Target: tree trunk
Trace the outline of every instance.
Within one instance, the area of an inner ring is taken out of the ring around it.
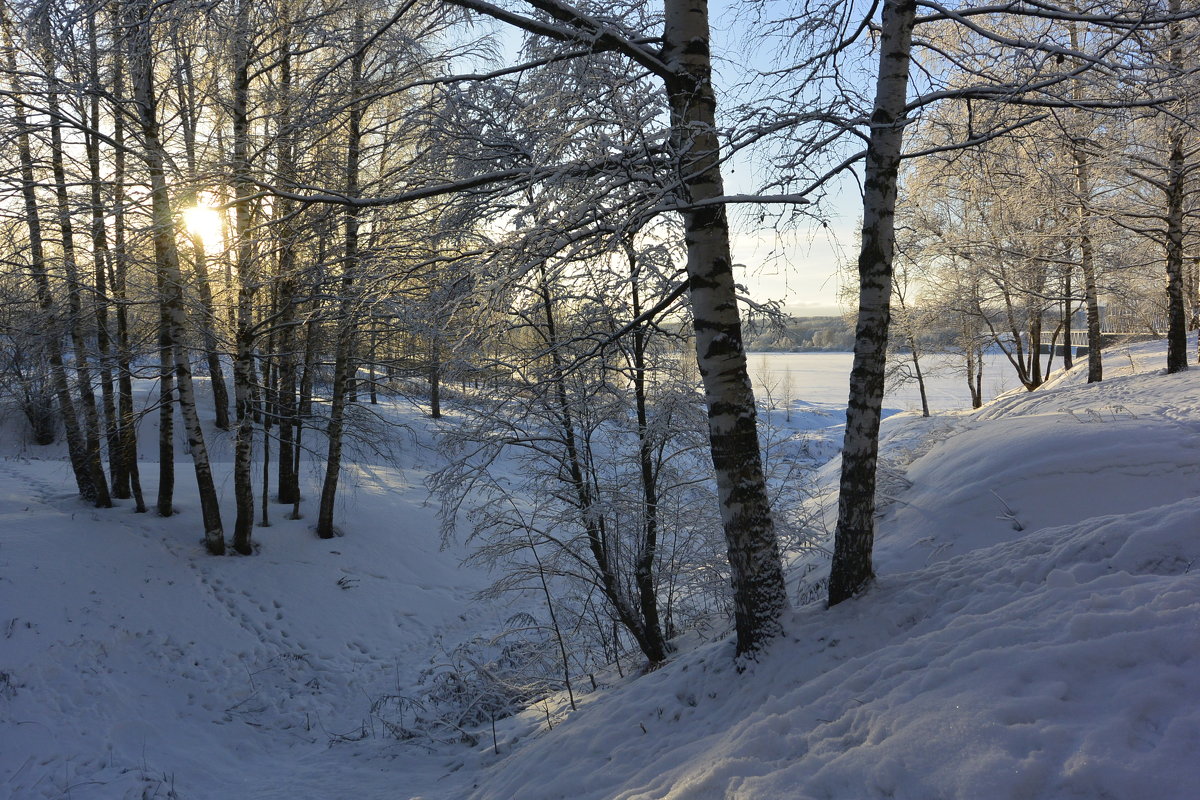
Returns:
[[[338,320],[338,342],[335,353],[335,365],[330,406],[330,415],[326,431],[328,443],[325,474],[320,497],[316,530],[319,537],[323,539],[333,538],[335,534],[334,523],[334,513],[343,444],[348,387],[353,366],[350,343],[352,322],[348,317],[351,312],[348,301],[344,301],[346,318]]]
[[[278,329],[272,329],[266,341],[266,353],[260,356],[263,382],[262,391],[262,442],[261,493],[261,527],[269,527],[269,492],[271,457],[270,442],[275,421],[279,419],[277,382],[279,369],[270,355],[277,352],[279,333]],[[274,318],[278,318],[277,298],[273,297],[270,307],[260,310],[260,316]]]
[[[1044,381],[1040,354],[1042,327],[1041,309],[1037,302],[1031,299],[1027,306],[1027,317],[1029,341],[1029,377],[1031,389],[1040,386]]]
[[[1088,338],[1088,383],[1098,382],[1103,379],[1103,372],[1101,356],[1102,340],[1096,273],[1094,263],[1094,251],[1092,247],[1090,236],[1081,237],[1081,268],[1084,278],[1084,283]]]
[[[983,403],[982,385],[983,365],[983,355],[982,348],[975,349],[972,345],[967,354],[966,363],[967,381],[973,409],[979,409]]]
[[[1167,217],[1166,262],[1168,309],[1168,339],[1167,373],[1171,374],[1187,370],[1187,332],[1183,285],[1183,235],[1184,162],[1182,132],[1173,134],[1168,171],[1167,192]]]
[[[299,496],[298,477],[293,465],[294,449],[299,445],[296,441],[297,412],[296,403],[296,389],[297,373],[295,355],[296,328],[295,315],[294,283],[287,277],[280,282],[280,324],[282,332],[280,347],[277,399],[279,430],[279,447],[277,475],[278,494],[277,502],[284,504],[293,504]]]
[[[1064,275],[1064,294],[1062,318],[1062,324],[1064,336],[1064,345],[1063,364],[1065,371],[1073,368],[1074,350],[1072,339],[1073,309],[1072,286],[1072,266],[1068,264],[1065,268]]]
[[[372,359],[368,362],[369,400],[370,404],[374,405],[378,405],[377,379],[375,355],[377,345],[375,332],[372,331],[370,354]]]
[[[915,376],[917,380],[921,402],[923,417],[930,417],[930,411],[925,380],[922,368],[921,369],[920,359],[915,342],[910,339],[911,355]]]
[[[295,204],[290,200],[281,198],[276,201],[280,226],[277,267],[280,341],[277,397],[279,424],[279,445],[277,477],[279,503],[294,504],[299,500],[298,476],[294,467],[294,452],[297,421],[296,416],[296,280],[294,275],[296,258]],[[291,129],[292,77],[290,40],[284,39],[280,64],[279,104],[277,136],[278,141],[277,156],[280,179],[285,186],[290,186],[296,178],[294,139]],[[285,3],[281,12],[287,15],[288,7]]]
[[[439,331],[430,338],[430,357],[429,372],[430,394],[430,418],[435,419],[440,419],[442,415],[441,408],[441,353]]]
[[[89,173],[90,207],[91,216],[90,223],[95,285],[94,308],[97,336],[97,348],[100,361],[100,382],[106,445],[108,449],[109,471],[112,496],[122,500],[130,497],[129,480],[120,449],[120,424],[114,392],[112,339],[109,327],[109,285],[110,260],[101,191],[100,137],[94,133],[86,133],[85,147]],[[89,15],[86,23],[88,43],[88,78],[94,86],[100,86],[98,35],[95,15]],[[101,125],[99,92],[89,97],[87,122],[93,131],[98,131]]]
[[[164,151],[160,140],[154,85],[153,51],[151,38],[152,8],[149,0],[135,0],[130,4],[129,47],[129,63],[138,115],[141,123],[143,155],[149,171],[155,258],[165,293],[163,305],[168,323],[168,339],[174,360],[181,414],[187,434],[198,486],[207,551],[215,555],[224,554],[225,546],[219,505],[204,438],[197,410],[190,366],[184,346],[186,334],[186,317],[172,211],[164,168]]]
[[[128,256],[125,215],[125,178],[126,172],[125,121],[121,113],[113,114],[115,142],[113,184],[114,188],[113,213],[114,248],[112,252],[113,276],[112,286],[116,308],[116,320],[118,383],[118,411],[120,418],[120,455],[124,473],[134,499],[136,513],[146,513],[146,507],[140,481],[140,472],[137,461],[136,417],[133,403],[131,355],[129,335],[127,286]],[[113,77],[114,97],[121,98],[125,96],[125,67],[120,48],[115,48],[113,55]],[[114,4],[111,10],[113,30],[120,31],[122,26],[122,11],[119,4]]]
[[[270,425],[271,413],[268,409],[264,415],[264,424],[262,433],[263,449],[261,493],[261,514],[260,527],[270,527],[269,508],[270,454]]]
[[[327,431],[328,445],[325,477],[323,482],[318,513],[317,534],[322,539],[332,538],[335,534],[333,522],[343,443],[346,404],[352,389],[356,368],[353,357],[353,347],[356,306],[351,297],[359,265],[359,209],[349,205],[345,215],[344,257],[340,299],[334,374]],[[348,103],[348,128],[346,174],[346,196],[353,197],[360,195],[359,176],[361,152],[361,120],[365,109],[360,101],[365,49],[356,45],[362,41],[363,18],[361,11],[356,13],[354,22],[356,50],[351,60],[351,83]]]
[[[1081,271],[1084,277],[1085,305],[1087,313],[1088,353],[1088,383],[1101,382],[1103,377],[1101,350],[1102,341],[1093,243],[1091,233],[1092,224],[1091,199],[1092,191],[1088,158],[1083,141],[1073,137],[1071,144],[1072,157],[1076,165],[1076,192],[1078,199],[1078,222]],[[1079,50],[1079,35],[1076,22],[1071,22],[1069,29],[1071,48]],[[1075,100],[1084,100],[1084,87],[1078,78],[1074,83],[1072,91]]]
[[[976,377],[974,377],[974,388],[971,394],[971,401],[974,408],[980,408],[983,404],[983,347],[976,352]]]
[[[1080,199],[1078,226],[1081,270],[1084,277],[1085,300],[1087,313],[1088,351],[1088,383],[1100,382],[1103,377],[1101,354],[1101,329],[1093,243],[1091,235],[1091,212],[1089,206],[1091,190],[1087,154],[1076,144],[1073,148],[1073,155],[1076,165],[1076,189]],[[1071,301],[1068,296],[1068,308]]]
[[[654,571],[654,563],[658,553],[658,475],[654,454],[655,449],[648,416],[646,384],[647,368],[645,355],[646,347],[646,325],[641,324],[633,331],[632,368],[639,450],[640,479],[643,497],[642,532],[635,564],[635,581],[640,609],[647,633],[648,644],[661,661],[670,650],[664,638],[658,607],[658,595]],[[632,247],[626,244],[626,253],[629,263],[633,319],[639,319],[642,313],[638,282],[639,278],[636,255]]]
[[[1003,289],[1005,314],[1008,325],[1008,333],[1012,334],[1013,348],[1011,352],[1004,348],[1007,356],[1017,372],[1018,379],[1027,390],[1037,388],[1031,377],[1029,364],[1026,356],[1024,335],[1020,329],[1010,293],[1007,289]]]
[[[100,423],[91,377],[90,360],[83,325],[82,295],[84,288],[79,278],[74,239],[74,228],[64,162],[64,149],[53,53],[50,41],[49,15],[45,13],[39,33],[42,37],[43,63],[48,83],[46,101],[50,118],[51,149],[50,158],[55,188],[56,207],[60,232],[62,264],[67,286],[68,329],[73,349],[80,408],[82,412],[83,434],[87,467],[92,474],[96,493],[95,506],[109,508],[112,504],[103,464],[100,439]]]
[[[838,517],[829,587],[829,606],[836,605],[861,591],[874,577],[872,561],[878,440],[885,375],[895,239],[894,225],[898,172],[902,147],[915,0],[884,0],[879,46],[879,72],[865,168],[862,246],[858,262],[860,283],[858,318],[842,459]]]
[[[225,382],[218,341],[217,327],[218,323],[212,291],[205,245],[201,236],[194,232],[191,238],[194,272],[202,313],[200,328],[212,393],[216,428],[227,431],[230,426],[228,389]],[[183,140],[189,186],[194,186],[197,179],[196,135],[200,112],[197,99],[198,83],[193,66],[192,54],[187,43],[175,40],[173,46],[177,59],[176,93],[179,112],[179,125]]]
[[[1186,169],[1184,151],[1185,129],[1180,121],[1172,120],[1168,137],[1169,159],[1166,180],[1166,265],[1168,308],[1168,335],[1167,373],[1172,374],[1187,370],[1187,332],[1183,282],[1183,240]],[[1170,67],[1180,89],[1184,70],[1181,22],[1171,22],[1170,27]],[[1171,14],[1180,14],[1180,0],[1171,0],[1169,5]]]
[[[208,274],[208,262],[204,244],[200,236],[192,236],[193,263],[203,320],[200,327],[212,392],[215,420],[213,425],[220,430],[228,430],[230,426],[228,389],[226,385],[221,360],[217,334],[215,328],[218,323],[213,296]]]
[[[159,516],[168,517],[173,514],[174,466],[174,408],[175,404],[174,367],[170,313],[166,302],[167,286],[164,269],[160,266],[155,270],[156,290],[159,302],[158,337],[159,371],[159,479],[156,500],[156,509]]]
[[[549,394],[554,398],[556,435],[561,437],[562,453],[560,457],[564,482],[569,484],[571,497],[586,535],[589,550],[599,578],[600,587],[612,612],[634,639],[651,664],[665,660],[666,652],[660,628],[657,623],[657,606],[650,618],[656,622],[652,630],[640,604],[635,605],[628,596],[612,556],[613,546],[608,535],[603,511],[596,508],[597,497],[590,479],[585,436],[577,434],[575,417],[567,389],[567,376],[560,349],[561,345],[556,316],[556,300],[544,263],[539,266],[540,273],[539,290],[544,316],[544,339],[551,366]]]
[[[250,226],[250,196],[253,192],[249,160],[249,0],[238,0],[235,13],[233,96],[232,108],[233,130],[234,207],[238,292],[235,360],[233,369],[235,402],[238,410],[234,462],[234,488],[236,507],[233,547],[240,555],[252,554],[251,538],[254,521],[254,496],[252,466],[254,429],[253,396],[254,298],[257,280]]]
[[[714,201],[724,195],[716,121],[716,102],[711,80],[710,39],[707,0],[669,0],[665,3],[664,56],[669,72],[667,88],[671,122],[671,144],[675,152],[686,239],[688,287],[696,338],[696,353],[709,413],[710,444],[731,571],[738,655],[753,655],[782,632],[781,617],[788,606],[779,551],[762,468],[756,424],[756,406],[748,375],[730,253],[728,222],[724,205]]]
[[[309,321],[306,327],[303,364],[299,381],[299,394],[296,417],[295,445],[293,465],[293,472],[298,479],[303,448],[303,422],[312,416],[312,378],[316,360],[317,324],[315,319]],[[301,519],[300,508],[301,496],[298,490],[293,506],[292,519]]]
[[[25,220],[29,237],[29,270],[35,285],[38,303],[46,332],[46,345],[52,384],[63,423],[69,458],[79,493],[87,502],[98,503],[100,496],[87,455],[87,445],[77,417],[67,378],[61,340],[62,334],[58,308],[50,286],[36,192],[37,185],[25,105],[21,88],[17,82],[18,71],[15,59],[12,25],[7,13],[7,6],[0,3],[0,20],[2,24],[17,135],[17,147]]]

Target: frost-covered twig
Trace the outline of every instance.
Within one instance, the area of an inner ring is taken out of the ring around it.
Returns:
[[[1015,511],[993,490],[989,490],[996,498],[1000,503],[1003,509],[1003,513],[996,518],[1010,522],[1014,530],[1019,531],[1024,531],[1024,526],[1016,516]]]

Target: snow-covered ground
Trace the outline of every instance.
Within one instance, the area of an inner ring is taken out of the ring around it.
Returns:
[[[272,527],[255,527],[256,557],[211,558],[204,553],[191,461],[177,452],[175,517],[135,514],[129,501],[112,510],[96,510],[78,500],[62,456],[43,459],[20,439],[16,419],[4,425],[6,455],[0,462],[0,798],[394,798],[433,784],[446,769],[423,748],[397,743],[382,726],[396,717],[372,712],[391,698],[416,697],[421,672],[439,658],[441,637],[453,644],[497,627],[510,611],[472,601],[490,579],[486,573],[460,564],[467,552],[456,545],[443,550],[434,503],[428,502],[424,479],[429,454],[405,431],[392,432],[403,469],[372,462],[369,451],[343,475],[338,524],[345,536],[322,542],[312,531],[318,477],[308,469],[307,519],[287,520],[290,507],[271,504]],[[225,498],[227,532],[233,526],[229,434],[209,431]],[[140,451],[144,458],[156,453],[156,418],[144,419]],[[158,465],[144,460],[140,467],[148,504],[154,501]],[[399,404],[390,411],[400,421],[420,421],[415,411]]]
[[[735,671],[729,641],[687,642],[665,667],[585,696],[577,713],[543,705],[481,734],[478,745],[425,746],[390,738],[372,707],[383,698],[409,695],[440,647],[497,626],[512,610],[471,602],[487,575],[460,566],[462,546],[440,549],[437,522],[420,483],[431,457],[410,442],[398,446],[404,468],[362,465],[349,475],[340,538],[323,543],[276,505],[273,527],[254,531],[262,552],[254,558],[204,556],[188,464],[179,463],[180,515],[171,519],[90,509],[74,498],[62,460],[35,458],[6,425],[0,473],[0,798],[402,798],[494,800],[868,798],[1194,798],[1200,796],[1200,491],[1200,371],[1165,377],[1163,347],[1150,343],[1107,354],[1105,383],[1087,386],[1077,371],[1034,393],[1009,393],[978,412],[891,416],[886,422],[876,584],[865,596],[828,611],[815,602],[789,614],[786,637],[741,675]],[[791,580],[797,597],[824,568],[818,555],[793,554]],[[829,501],[838,465],[830,463],[816,477]],[[816,424],[836,422],[821,414],[795,415]],[[416,428],[420,417],[396,410]]]

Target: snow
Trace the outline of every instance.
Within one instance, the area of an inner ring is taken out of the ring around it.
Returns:
[[[471,603],[473,596],[490,581],[485,573],[461,566],[462,549],[442,550],[435,508],[427,502],[421,469],[361,465],[344,477],[348,495],[339,517],[346,536],[324,542],[313,535],[310,520],[286,520],[287,506],[272,506],[273,526],[253,531],[261,552],[253,558],[211,558],[203,552],[198,504],[186,460],[176,463],[179,514],[170,519],[133,514],[131,505],[107,511],[92,509],[75,498],[64,462],[13,457],[0,463],[0,750],[0,796],[96,798],[149,797],[336,797],[351,784],[359,797],[394,797],[408,771],[438,772],[425,754],[383,747],[371,706],[382,697],[414,694],[416,679],[435,653],[434,638],[493,628],[500,611]],[[156,469],[142,463],[143,482],[152,501]],[[393,773],[394,760],[418,755],[416,765]],[[216,453],[229,454],[218,436]]]
[[[877,581],[866,595],[829,610],[815,602],[790,612],[786,637],[739,674],[728,638],[686,637],[668,665],[582,696],[576,713],[556,697],[483,733],[475,745],[395,740],[372,707],[383,698],[414,695],[420,674],[443,648],[499,627],[514,608],[472,600],[489,575],[461,565],[466,545],[442,547],[435,514],[421,483],[433,457],[419,446],[430,436],[417,412],[397,405],[385,411],[415,431],[398,446],[400,466],[365,459],[346,476],[349,491],[339,517],[345,537],[318,541],[308,520],[286,520],[283,507],[272,506],[273,527],[254,529],[262,550],[254,558],[204,556],[189,464],[177,464],[181,513],[175,519],[91,509],[72,496],[68,469],[54,451],[37,460],[6,422],[0,471],[0,796],[18,798],[414,798],[441,800],[880,798],[1195,798],[1200,777],[1200,510],[1200,371],[1166,377],[1163,346],[1145,343],[1106,354],[1106,381],[1088,386],[1077,369],[1033,393],[1009,392],[979,411],[891,415],[883,425],[884,485],[876,555]],[[793,589],[826,569],[811,549],[789,558]],[[796,400],[792,425],[828,426],[838,420]],[[828,525],[837,459],[815,475]],[[151,498],[155,470],[143,463],[143,480]]]
[[[763,404],[784,403],[790,396],[801,397],[808,403],[817,403],[843,414],[848,394],[849,377],[853,363],[853,354],[848,352],[810,352],[804,353],[752,352],[747,354],[749,370],[758,397]],[[932,410],[945,411],[964,407],[970,403],[970,393],[966,383],[962,359],[956,355],[927,356],[922,362],[928,402]],[[1019,384],[1007,358],[1002,352],[990,351],[983,356],[983,400],[990,400]],[[884,397],[884,416],[904,411],[921,410],[920,390],[914,379],[894,384],[890,381]]]

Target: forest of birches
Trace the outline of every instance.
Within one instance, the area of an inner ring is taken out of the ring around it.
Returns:
[[[401,403],[435,419],[440,468],[429,478],[449,535],[472,538],[478,558],[501,567],[494,591],[531,590],[549,609],[543,651],[524,643],[567,688],[582,663],[610,663],[626,652],[652,665],[668,657],[678,633],[733,623],[738,656],[751,658],[777,634],[788,603],[781,557],[807,547],[826,554],[829,570],[816,584],[831,605],[854,596],[871,582],[880,408],[888,376],[933,354],[954,358],[978,406],[983,353],[1004,353],[1020,384],[1032,392],[1073,353],[1053,345],[1084,337],[1089,381],[1101,381],[1100,347],[1118,333],[1167,337],[1170,373],[1188,368],[1187,330],[1195,325],[1200,257],[1194,234],[1199,11],[1195,0],[763,1],[710,10],[703,0],[82,0],[0,1],[0,390],[10,430],[23,430],[29,453],[64,451],[83,500],[170,517],[177,484],[198,493],[207,552],[254,555],[254,529],[275,514],[307,519],[318,537],[339,536],[339,479],[355,458],[387,458]],[[805,501],[809,460],[758,421],[746,371],[748,349],[853,349],[836,529],[826,532]],[[736,285],[731,242],[744,235],[779,237],[835,225],[849,198],[862,227],[844,266],[846,318],[798,323]]]

